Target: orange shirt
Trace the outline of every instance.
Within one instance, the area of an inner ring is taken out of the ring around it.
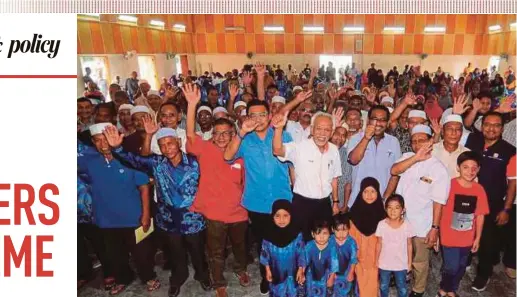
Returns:
[[[471,188],[466,188],[460,185],[457,178],[451,179],[451,186],[447,203],[443,208],[440,224],[440,237],[442,245],[448,247],[470,247],[474,243],[476,224],[476,217],[480,215],[485,215],[489,213],[488,199],[484,188],[479,183],[473,182]]]

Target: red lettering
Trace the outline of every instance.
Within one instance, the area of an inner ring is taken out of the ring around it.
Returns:
[[[4,237],[4,272],[6,277],[11,277],[11,257],[13,261],[16,268],[19,268],[21,265],[21,261],[25,258],[25,276],[30,278],[31,274],[31,236],[25,236],[19,253],[17,254],[10,236],[6,235]]]
[[[54,195],[59,195],[59,190],[57,186],[53,184],[45,184],[40,188],[39,193],[39,199],[42,204],[52,209],[52,215],[51,219],[47,219],[44,214],[39,214],[38,216],[41,223],[45,225],[53,225],[57,223],[60,215],[59,208],[58,204],[54,202],[47,199],[45,195],[46,191],[48,190],[52,191],[53,196]]]
[[[0,190],[10,190],[10,184],[0,184]],[[0,219],[0,225],[10,225],[10,219]],[[0,201],[0,207],[9,207],[9,201]]]
[[[43,260],[48,259],[52,259],[52,254],[50,253],[44,253],[43,250],[43,243],[46,242],[52,242],[53,240],[53,236],[49,235],[46,235],[42,236],[37,236],[36,239],[36,276],[39,277],[53,277],[53,271],[45,271],[43,267]]]
[[[27,184],[15,184],[14,187],[15,192],[14,207],[14,225],[21,225],[21,210],[24,209],[29,223],[31,226],[36,224],[31,208],[35,200],[35,193],[34,189],[31,185]],[[21,199],[21,193],[24,189],[28,194],[28,200],[24,202]]]

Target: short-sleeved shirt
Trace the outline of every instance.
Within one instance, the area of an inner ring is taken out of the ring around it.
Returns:
[[[447,203],[443,209],[440,224],[440,234],[441,244],[448,247],[471,247],[474,241],[476,226],[476,217],[480,215],[485,215],[489,213],[488,201],[486,193],[484,189],[480,184],[473,182],[471,188],[466,188],[461,185],[455,177],[451,182],[449,197]]]
[[[249,133],[242,140],[238,151],[235,156],[235,159],[242,158],[245,165],[245,187],[242,201],[242,205],[249,211],[270,214],[273,202],[280,199],[285,199],[291,201],[292,197],[288,167],[288,163],[279,161],[273,154],[272,147],[274,133],[273,128],[268,128],[265,139],[260,139],[256,132]],[[293,141],[289,133],[283,132],[282,137],[282,143],[288,143]]]
[[[210,141],[201,140],[201,137],[196,135],[196,139],[194,145],[187,143],[187,152],[197,157],[200,167],[200,178],[198,192],[191,208],[192,211],[202,213],[207,219],[230,223],[245,221],[248,219],[247,211],[242,207],[241,202],[244,185],[244,163],[241,158],[230,164],[224,161],[224,152]]]
[[[385,132],[397,138],[399,141],[401,149],[401,153],[411,152],[412,151],[411,142],[411,136],[409,132],[409,129],[406,129],[402,128],[399,124],[395,129],[387,131]]]
[[[490,216],[496,216],[504,207],[504,198],[507,193],[507,181],[506,168],[511,157],[516,154],[515,147],[502,139],[500,139],[491,146],[485,148],[485,141],[482,133],[476,132],[470,134],[466,146],[473,151],[477,152],[483,157],[478,176],[479,183],[483,186],[487,194],[490,208]]]
[[[357,165],[353,166],[352,177],[352,192],[348,203],[348,207],[352,207],[359,192],[360,188],[360,184],[363,179],[367,177],[374,177],[379,182],[380,186],[381,196],[384,192],[391,176],[390,172],[392,165],[401,157],[400,145],[397,139],[393,136],[386,134],[377,145],[373,138],[369,141],[362,160]],[[364,136],[364,132],[359,132],[350,139],[347,150],[349,158],[351,153]]]
[[[295,171],[295,181],[293,191],[298,194],[306,198],[319,199],[326,198],[332,193],[332,180],[342,175],[341,168],[341,162],[338,149],[334,144],[328,142],[328,148],[323,154],[312,139],[308,139],[297,143],[292,142],[284,145],[285,151],[285,157],[278,157],[282,161],[288,160],[293,163]]]
[[[304,129],[299,122],[292,121],[288,121],[286,125],[286,131],[289,132],[292,138],[295,143],[298,143],[309,138],[311,131],[310,126]]]
[[[458,177],[459,173],[457,169],[457,160],[458,156],[462,153],[471,150],[459,144],[456,150],[452,152],[449,152],[444,148],[443,141],[440,142],[433,145],[432,155],[439,159],[444,165],[447,169],[448,173],[451,178]]]
[[[417,163],[413,165],[400,175],[400,179],[397,187],[396,192],[404,197],[407,217],[408,221],[411,225],[417,237],[426,237],[431,228],[433,219],[433,202],[445,205],[448,197],[450,184],[450,178],[446,168],[436,157],[432,156],[431,158]],[[397,163],[412,157],[415,153],[405,153]]]
[[[397,228],[393,228],[386,222],[387,218],[379,222],[376,231],[376,236],[382,238],[382,247],[378,262],[380,269],[392,271],[400,271],[408,269],[407,239],[415,236],[414,232],[409,223],[405,221]]]
[[[516,155],[514,155],[510,160],[507,167],[507,176],[508,180],[513,180],[517,179],[516,172],[516,166],[517,168],[516,159]],[[517,204],[517,199],[514,199],[514,204]]]
[[[136,227],[140,225],[140,218],[142,214],[142,205],[140,193],[138,187],[149,183],[149,179],[147,175],[135,170],[123,166],[119,161],[115,159],[108,161],[99,153],[90,155],[85,155],[78,153],[78,167],[79,173],[87,174],[90,179],[90,183],[92,190],[92,207],[95,224],[101,228],[121,228]]]

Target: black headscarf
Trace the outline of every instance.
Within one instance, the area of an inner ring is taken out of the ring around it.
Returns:
[[[296,226],[297,225],[293,222],[293,218],[291,208],[291,203],[287,200],[281,199],[274,202],[272,208],[271,219],[271,223],[268,234],[270,236],[266,236],[266,240],[270,241],[274,245],[278,247],[284,247],[290,244],[298,235],[300,231]],[[287,211],[291,216],[291,222],[286,227],[282,228],[278,227],[274,222],[274,216],[276,212],[281,209]]]
[[[352,221],[359,231],[366,236],[370,236],[371,234],[375,233],[378,223],[386,217],[386,214],[380,193],[378,181],[372,177],[367,177],[362,180],[360,187],[360,190],[352,207],[350,213]],[[368,187],[373,187],[377,192],[377,199],[372,204],[368,204],[362,197],[362,192]]]

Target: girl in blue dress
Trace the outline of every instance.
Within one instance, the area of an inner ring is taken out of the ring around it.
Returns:
[[[306,260],[307,260],[306,277],[306,297],[329,297],[333,295],[333,290],[335,275],[339,267],[336,245],[329,242],[331,230],[330,224],[325,221],[316,221],[311,231],[314,240],[308,242],[305,248]]]
[[[336,276],[334,284],[334,297],[347,297],[351,290],[354,278],[355,265],[357,264],[357,245],[354,239],[349,235],[350,223],[350,217],[346,214],[339,214],[333,217],[333,229],[334,235],[330,238],[331,244],[335,244],[337,250],[338,262],[338,271],[336,272]]]
[[[303,272],[305,267],[304,243],[303,238],[299,230],[291,221],[291,203],[287,200],[276,200],[272,207],[272,219],[269,236],[263,240],[262,249],[260,257],[260,263],[266,267],[266,278],[269,282],[270,296],[275,297],[296,297],[299,284],[303,284],[304,278]]]

